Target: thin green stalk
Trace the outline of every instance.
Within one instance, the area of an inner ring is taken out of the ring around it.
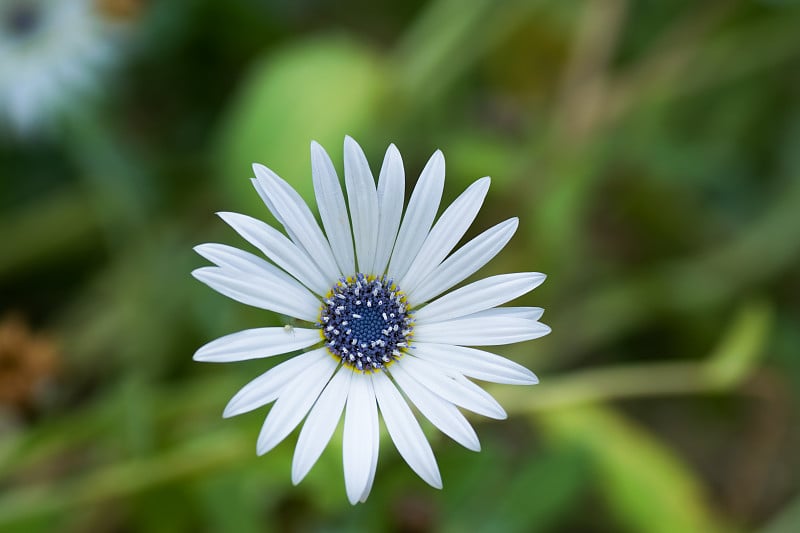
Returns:
[[[81,244],[92,239],[99,234],[99,225],[92,215],[85,197],[73,189],[63,189],[23,208],[5,213],[0,220],[0,233],[3,237],[3,252],[0,256],[0,277],[23,270],[37,263],[44,263],[55,257],[64,257],[81,249]]]

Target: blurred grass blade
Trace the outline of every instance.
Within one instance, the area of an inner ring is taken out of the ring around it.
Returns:
[[[795,533],[800,527],[800,497],[797,497],[788,504],[785,508],[781,510],[777,517],[770,521],[767,526],[760,530],[759,533]]]
[[[184,445],[142,458],[125,460],[102,467],[89,470],[73,479],[60,482],[36,484],[7,493],[0,497],[0,530],[8,525],[65,511],[81,506],[96,506],[113,499],[123,498],[161,486],[193,478],[252,459],[251,435],[241,431],[228,430],[216,432],[209,436],[187,441]],[[260,465],[269,468],[276,468],[287,461],[288,455],[279,451],[261,461]],[[283,478],[275,478],[275,483],[289,483]]]
[[[723,389],[735,387],[748,376],[756,363],[764,353],[765,345],[769,339],[772,320],[772,309],[766,302],[758,301],[742,307],[716,350],[711,356],[705,368],[706,376],[711,385]]]
[[[70,254],[79,254],[83,251],[82,245],[89,243],[100,233],[98,221],[94,218],[87,199],[74,190],[67,189],[53,193],[25,207],[6,211],[0,219],[0,233],[3,239],[3,252],[0,256],[0,276],[21,270],[38,262],[44,263],[57,256],[62,260]],[[57,232],[58,238],[53,238]]]
[[[575,448],[566,448],[551,451],[518,466],[508,479],[505,494],[491,510],[482,509],[479,520],[466,529],[489,532],[494,531],[529,533],[550,531],[563,520],[567,520],[573,509],[581,504],[580,499],[588,484],[585,455]]]
[[[476,54],[474,43],[476,35],[480,36],[485,22],[494,2],[487,0],[479,0],[465,3],[457,0],[439,0],[430,3],[401,43],[398,50],[398,67],[400,74],[398,78],[409,94],[428,99],[434,95],[462,70],[464,63],[469,64]]]
[[[772,329],[772,308],[764,301],[745,302],[723,334],[718,344],[703,361],[675,361],[667,359],[668,354],[659,354],[666,359],[662,362],[631,363],[580,370],[542,381],[533,394],[525,390],[491,385],[488,389],[505,407],[509,413],[531,412],[610,400],[651,396],[711,393],[735,388],[753,372],[756,364],[764,354]]]
[[[652,533],[699,532],[710,533],[724,529],[707,505],[703,487],[688,467],[681,462],[665,445],[609,408],[600,405],[547,411],[536,416],[536,420],[555,446],[581,446],[588,452],[597,471],[599,491],[606,500],[622,530]]]
[[[490,0],[475,0],[471,2],[462,2],[458,0],[434,0],[429,3],[395,49],[395,79],[406,95],[413,100],[416,108],[420,109],[444,94],[450,86],[466,73],[493,48],[519,29],[541,2],[525,0],[494,2]]]

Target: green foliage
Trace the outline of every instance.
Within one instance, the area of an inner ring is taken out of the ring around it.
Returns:
[[[716,350],[711,356],[706,369],[707,378],[718,387],[725,388],[735,386],[752,373],[753,369],[764,352],[770,328],[772,310],[763,302],[754,302],[742,308],[729,329],[728,333]]]
[[[250,163],[266,162],[273,170],[286,179],[308,200],[314,200],[310,178],[309,143],[313,138],[325,146],[336,160],[340,160],[343,132],[366,137],[377,124],[386,84],[384,72],[377,58],[357,42],[341,36],[327,36],[296,44],[257,60],[243,81],[223,120],[219,154],[220,162],[218,177],[223,188],[239,206],[248,206],[253,213],[259,200],[243,180],[251,174]]]
[[[585,455],[575,448],[565,446],[551,451],[536,454],[517,466],[512,463],[501,486],[504,496],[490,509],[482,509],[476,502],[475,511],[470,522],[462,516],[456,517],[457,523],[463,524],[464,528],[453,527],[453,531],[468,529],[475,531],[533,532],[550,531],[561,521],[569,519],[575,506],[580,504],[580,498],[588,480]]]
[[[599,406],[567,409],[556,409],[541,414],[536,418],[555,446],[581,446],[592,459],[601,495],[608,503],[618,522],[625,530],[648,532],[715,532],[723,529],[707,509],[707,497],[699,481],[687,467],[679,461],[667,447],[610,409]]]
[[[106,98],[41,137],[19,138],[0,132],[0,375],[22,376],[1,357],[53,345],[58,357],[26,399],[0,403],[0,531],[560,531],[709,532],[759,529],[769,533],[798,530],[798,440],[800,205],[800,11],[796,2],[625,2],[433,1],[384,5],[199,0],[192,3],[143,3],[142,13],[124,15],[135,45],[120,56],[114,85],[103,85]],[[384,433],[374,491],[366,504],[350,507],[344,495],[339,433],[302,485],[291,486],[290,467],[296,434],[262,458],[254,446],[266,409],[229,420],[219,416],[236,389],[277,363],[273,358],[232,365],[195,364],[190,355],[208,340],[243,328],[285,324],[287,319],[230,302],[195,282],[188,273],[203,262],[190,249],[203,241],[238,242],[212,212],[228,209],[267,219],[268,214],[248,182],[253,161],[266,164],[313,201],[308,144],[316,139],[328,150],[341,174],[341,144],[346,133],[360,141],[375,172],[387,144],[396,141],[404,157],[408,191],[432,150],[442,147],[448,164],[445,197],[451,199],[476,177],[492,175],[492,189],[470,235],[513,215],[521,225],[511,244],[482,273],[537,270],[548,274],[548,283],[512,305],[542,305],[552,336],[495,350],[535,370],[542,380],[538,387],[486,386],[510,413],[503,425],[472,416],[484,450],[469,453],[425,424],[441,469],[444,491],[431,490],[410,471]],[[12,316],[20,316],[31,338],[5,334]]]

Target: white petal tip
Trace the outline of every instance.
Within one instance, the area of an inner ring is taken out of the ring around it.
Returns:
[[[358,501],[360,503],[365,503],[369,496],[371,492],[372,488],[372,484],[370,483],[367,488],[365,488],[364,492],[362,492]]]
[[[497,231],[502,235],[509,233],[512,235],[516,232],[519,226],[519,217],[513,217],[504,221],[497,226]]]
[[[492,419],[499,420],[507,420],[508,416],[504,409],[498,405],[490,412],[486,415]]]
[[[444,169],[445,163],[444,155],[441,150],[437,149],[432,155],[428,163],[430,165],[440,166]]]
[[[308,462],[304,460],[302,462],[295,459],[293,459],[291,474],[291,480],[294,486],[298,485],[308,474],[313,466],[313,463],[308,465]]]
[[[429,485],[434,488],[441,490],[443,486],[441,475],[437,467],[434,466],[434,468],[432,471],[426,472],[426,474],[422,479]]]
[[[266,443],[264,444],[258,443],[256,452],[258,456],[262,456],[264,455],[273,449],[277,443]]]
[[[299,484],[305,477],[307,473],[297,472],[293,469],[291,477],[292,484],[295,486]]]
[[[212,363],[227,362],[223,354],[215,353],[212,351],[205,349],[208,347],[204,346],[197,350],[193,356],[193,360],[199,362],[207,362]]]
[[[327,153],[323,146],[316,141],[312,141],[310,146],[310,150],[312,159],[312,169],[315,168],[314,165],[317,165],[321,162],[329,162],[330,158]],[[322,161],[319,160],[322,159]]]
[[[519,376],[519,385],[535,385],[539,384],[539,380],[537,376],[532,372],[528,371]]]
[[[241,409],[240,403],[235,397],[227,404],[223,411],[222,418],[231,418],[248,411],[245,409]]]
[[[261,164],[257,163],[253,163],[252,166],[253,171],[256,177],[253,181],[257,183],[261,182],[265,180],[273,180],[277,177],[276,174],[267,167]]]
[[[532,372],[524,367],[518,366],[512,370],[510,368],[509,371],[504,377],[504,381],[493,381],[496,383],[501,383],[524,386],[535,385],[539,383],[538,377]]]

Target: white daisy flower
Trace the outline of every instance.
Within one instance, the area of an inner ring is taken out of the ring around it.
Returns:
[[[73,105],[77,97],[96,89],[98,72],[113,60],[115,52],[108,26],[99,14],[93,0],[3,0],[0,4],[0,120],[7,122],[19,133],[28,134],[42,127],[49,119]]]
[[[350,136],[343,143],[347,206],[333,163],[319,143],[311,144],[312,175],[322,228],[294,188],[265,166],[254,164],[256,190],[289,236],[256,219],[236,213],[219,213],[220,217],[270,260],[221,244],[202,244],[195,250],[217,266],[195,269],[194,277],[223,294],[243,303],[306,321],[307,327],[265,327],[233,333],[201,347],[194,356],[197,361],[228,362],[267,357],[305,349],[241,388],[223,411],[226,418],[275,402],[264,423],[256,447],[259,455],[270,451],[303,421],[292,464],[292,480],[296,485],[304,478],[329,442],[344,410],[343,457],[346,491],[350,503],[365,502],[375,477],[379,443],[379,411],[398,451],[412,469],[431,486],[441,489],[442,483],[436,459],[410,405],[444,433],[471,450],[480,450],[477,435],[458,407],[498,420],[507,417],[501,405],[469,378],[507,384],[536,384],[538,378],[523,366],[497,355],[465,346],[503,345],[542,337],[551,330],[538,321],[544,311],[537,307],[497,307],[535,289],[546,277],[539,273],[515,273],[489,277],[445,293],[491,260],[508,243],[519,223],[515,217],[488,229],[451,254],[475,218],[489,189],[489,177],[475,181],[435,220],[444,186],[445,164],[441,151],[435,152],[423,170],[402,217],[405,181],[402,159],[394,144],[388,147],[376,185],[363,151]]]

